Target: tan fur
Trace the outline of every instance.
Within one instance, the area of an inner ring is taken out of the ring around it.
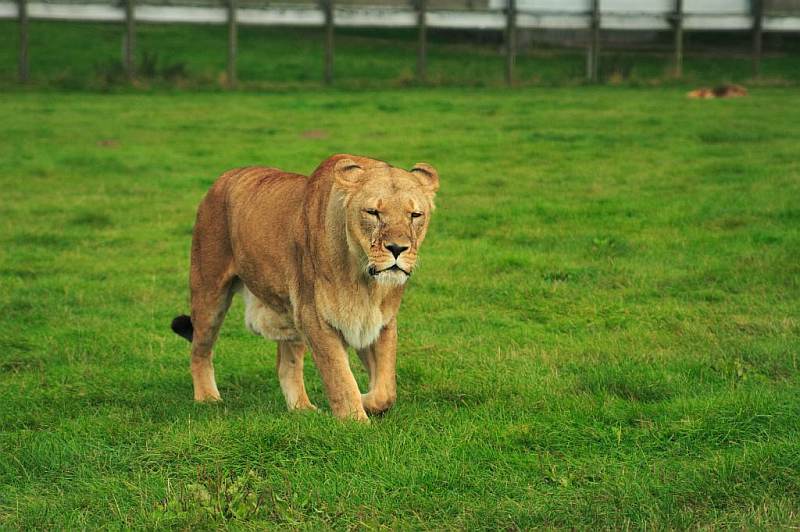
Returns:
[[[396,319],[406,279],[415,267],[418,250],[426,234],[439,176],[433,168],[421,162],[410,171],[395,168],[382,161],[348,155],[336,155],[324,161],[310,177],[262,167],[238,168],[221,175],[200,204],[193,236],[190,279],[191,295],[191,319],[193,330],[191,365],[196,401],[219,400],[212,362],[212,348],[234,292],[238,290],[245,296],[245,322],[250,331],[278,341],[278,376],[289,409],[314,409],[303,384],[303,358],[306,344],[311,349],[334,414],[339,417],[366,420],[366,412],[379,413],[391,407],[396,398],[395,371]],[[371,378],[368,393],[361,395],[349,366],[346,346],[355,347]]]
[[[745,96],[749,93],[746,88],[740,85],[723,85],[713,88],[700,88],[687,93],[687,98],[698,99],[705,99],[724,98],[741,97]]]

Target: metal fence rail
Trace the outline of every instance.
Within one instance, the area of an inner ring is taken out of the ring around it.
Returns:
[[[19,77],[24,83],[28,78],[28,20],[69,20],[126,23],[125,67],[132,78],[136,22],[228,24],[228,81],[231,86],[236,84],[237,25],[326,27],[324,81],[333,82],[333,27],[392,28],[417,28],[419,33],[417,75],[420,80],[425,80],[428,28],[499,30],[504,32],[506,43],[506,81],[513,85],[517,29],[549,29],[586,30],[589,36],[587,48],[587,78],[596,82],[601,30],[626,30],[673,31],[675,36],[675,74],[679,76],[682,70],[684,32],[702,30],[746,30],[752,32],[754,75],[760,72],[761,45],[763,32],[800,32],[800,0],[406,0],[396,4],[389,0],[320,0],[316,3],[259,4],[259,0],[160,0],[123,0],[119,3],[78,0],[40,1],[17,0],[16,2],[0,1],[0,19],[17,19],[20,26]]]

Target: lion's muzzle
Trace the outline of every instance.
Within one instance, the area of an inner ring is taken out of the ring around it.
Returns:
[[[401,272],[407,276],[411,276],[411,271],[408,271],[399,266],[396,262],[395,264],[389,267],[378,270],[376,266],[373,265],[369,266],[368,271],[369,274],[374,277],[381,273],[386,272]]]

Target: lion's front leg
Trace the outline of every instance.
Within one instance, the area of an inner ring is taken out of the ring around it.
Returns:
[[[321,375],[332,412],[338,418],[368,421],[366,413],[362,405],[360,392],[356,381],[349,366],[348,355],[341,338],[337,332],[327,324],[314,315],[303,319],[304,329],[310,345],[315,363]]]
[[[390,323],[386,325],[373,345],[357,351],[369,374],[369,392],[362,395],[362,403],[365,410],[371,414],[378,414],[386,411],[392,407],[396,400],[396,355],[397,333],[396,319],[393,318]]]

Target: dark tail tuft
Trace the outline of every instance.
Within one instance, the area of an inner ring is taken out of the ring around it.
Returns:
[[[191,342],[193,337],[193,326],[190,317],[187,315],[181,315],[174,318],[171,325],[172,330],[177,334]]]

